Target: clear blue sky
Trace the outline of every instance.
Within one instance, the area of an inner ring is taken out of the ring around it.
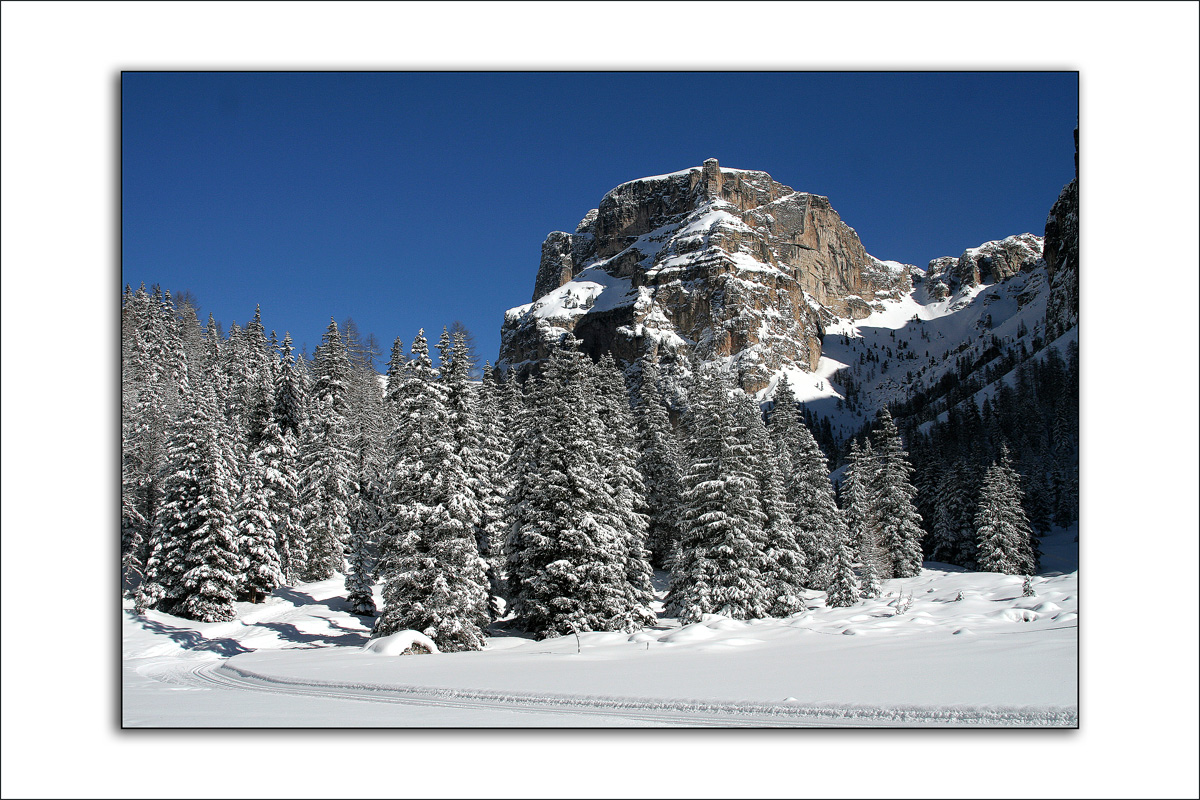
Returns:
[[[1028,231],[1041,235],[1047,211],[1074,173],[1072,131],[1079,115],[1076,73],[296,73],[124,73],[121,83],[122,191],[122,283],[188,290],[225,325],[245,322],[260,302],[265,326],[314,348],[331,318],[353,317],[363,333],[374,332],[386,350],[397,335],[408,345],[420,326],[433,339],[456,318],[473,331],[483,359],[495,360],[504,309],[529,302],[543,238],[552,230],[570,230],[615,185],[634,178],[684,169],[716,156],[724,166],[764,170],[792,188],[825,195],[874,256],[920,265],[991,239]]]

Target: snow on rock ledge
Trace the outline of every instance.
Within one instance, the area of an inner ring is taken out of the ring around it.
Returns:
[[[371,640],[363,647],[363,651],[389,656],[398,655],[403,655],[411,649],[413,653],[418,653],[423,649],[426,653],[435,654],[439,651],[433,640],[421,633],[413,630],[404,630],[391,635]]]

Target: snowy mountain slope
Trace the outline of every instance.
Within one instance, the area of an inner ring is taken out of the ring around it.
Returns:
[[[826,328],[821,357],[815,372],[785,371],[799,398],[811,411],[828,419],[841,438],[859,429],[887,404],[923,395],[937,396],[941,382],[968,376],[995,363],[1006,350],[1030,356],[1044,350],[1044,323],[1049,286],[1043,264],[995,283],[961,284],[954,294],[943,294],[924,271],[913,268],[913,288],[896,298],[876,301],[870,314],[861,319],[835,318]],[[784,371],[780,371],[758,395],[760,400],[769,400]],[[1040,244],[1041,239],[1027,234],[1004,241],[1018,240],[1022,245]],[[1074,333],[1053,344],[1063,350]],[[967,252],[985,252],[994,241]],[[976,401],[980,403],[989,393],[981,390]]]
[[[808,593],[808,610],[788,618],[739,621],[713,615],[686,627],[660,613],[657,625],[634,634],[595,632],[538,641],[509,633],[498,623],[484,651],[420,656],[385,656],[363,651],[370,629],[347,609],[341,578],[277,590],[264,605],[240,604],[238,621],[204,624],[152,611],[143,618],[124,615],[124,725],[134,727],[167,725],[536,726],[825,725],[1075,725],[1076,716],[1077,578],[1072,529],[1060,530],[1044,542],[1049,570],[1033,580],[1036,596],[1022,597],[1021,578],[931,565],[917,578],[885,582],[883,597],[846,608],[827,608],[821,591]],[[894,605],[900,593],[913,598],[911,608],[898,616]]]

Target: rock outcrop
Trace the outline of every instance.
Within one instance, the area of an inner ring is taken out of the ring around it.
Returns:
[[[1035,235],[1026,233],[984,243],[978,247],[970,248],[957,258],[950,256],[937,258],[930,261],[926,270],[926,278],[931,296],[935,297],[955,292],[964,287],[997,283],[1021,272],[1028,272],[1042,265],[1043,239]]]
[[[712,158],[704,166],[624,183],[611,191],[582,220],[574,233],[553,232],[544,241],[532,302],[506,312],[498,367],[523,373],[535,368],[568,333],[578,338],[591,355],[610,351],[619,361],[632,362],[650,348],[668,361],[687,359],[722,363],[748,392],[763,388],[778,369],[790,366],[812,371],[820,356],[824,323],[834,316],[864,318],[878,299],[910,290],[910,269],[905,265],[877,260],[866,252],[854,230],[844,223],[824,196],[794,191],[763,172],[723,168]]]
[[[1046,325],[1048,339],[1056,338],[1078,323],[1079,309],[1078,271],[1079,265],[1079,197],[1078,174],[1078,127],[1074,132],[1076,153],[1075,158],[1075,179],[1065,186],[1049,214],[1046,221],[1044,255],[1051,288],[1047,304]]]

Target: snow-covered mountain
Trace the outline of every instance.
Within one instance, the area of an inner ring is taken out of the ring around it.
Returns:
[[[723,168],[712,158],[701,167],[632,181],[610,191],[573,234],[554,232],[544,242],[532,302],[506,312],[498,367],[527,373],[571,332],[593,356],[608,351],[629,364],[648,351],[657,353],[667,385],[699,363],[716,363],[737,376],[740,385],[766,402],[785,373],[799,400],[811,411],[829,419],[838,439],[857,430],[885,405],[921,399],[945,411],[944,383],[1026,358],[1056,339],[1074,339],[1077,310],[1048,336],[1046,320],[1054,268],[1043,259],[1043,238],[1029,232],[979,244],[958,255],[934,259],[924,269],[872,257],[824,197],[791,190],[763,172]],[[1070,247],[1054,239],[1054,257],[1063,285],[1075,279]],[[1047,225],[1056,232],[1062,218],[1078,252],[1072,213],[1061,198]]]
[[[781,369],[816,370],[821,354],[821,336],[836,317],[862,318],[880,298],[902,296],[911,289],[909,266],[878,260],[866,252],[854,230],[842,222],[825,197],[796,191],[775,181],[766,172],[723,168],[712,158],[702,166],[625,183],[610,191],[584,218],[574,233],[552,232],[544,242],[532,302],[509,310],[504,321],[498,367],[523,373],[545,358],[569,331],[583,341],[583,348],[594,355],[610,350],[617,359],[631,363],[646,351],[655,351],[668,372],[683,355],[693,362],[716,362],[737,375],[741,385],[752,392],[764,388]]]

